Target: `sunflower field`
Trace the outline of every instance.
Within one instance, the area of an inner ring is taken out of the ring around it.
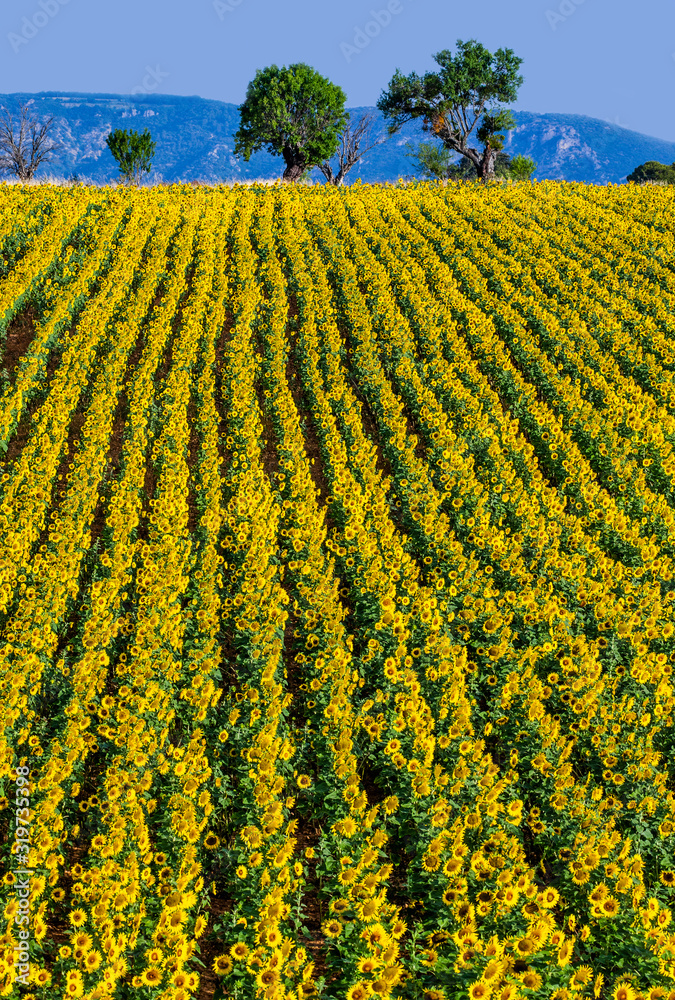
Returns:
[[[524,1000],[675,1000],[675,760],[673,670],[675,642],[675,194],[669,188],[545,183],[507,185],[91,188],[0,185],[0,825],[1,875],[0,995],[31,1000],[306,1000]]]

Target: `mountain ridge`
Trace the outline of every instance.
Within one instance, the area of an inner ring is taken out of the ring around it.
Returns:
[[[275,179],[282,175],[283,160],[264,151],[254,154],[248,163],[234,156],[234,138],[239,119],[238,105],[200,97],[157,94],[129,95],[49,91],[36,94],[21,93],[0,95],[0,106],[15,114],[25,102],[41,117],[53,114],[55,121],[54,137],[63,144],[63,151],[35,175],[69,177],[76,173],[84,181],[107,184],[117,179],[118,169],[106,145],[105,138],[113,128],[149,128],[157,145],[150,182],[198,181],[212,183]],[[516,128],[507,134],[505,148],[508,153],[530,156],[538,163],[535,177],[600,184],[621,183],[638,164],[654,159],[667,163],[675,162],[675,144],[584,115],[515,111]],[[348,173],[347,182],[392,182],[415,173],[404,145],[426,137],[419,123],[411,123],[371,151]],[[370,110],[376,117],[376,131],[387,133],[381,114],[374,108],[349,108],[354,115]],[[316,167],[309,177],[323,182],[323,175]]]

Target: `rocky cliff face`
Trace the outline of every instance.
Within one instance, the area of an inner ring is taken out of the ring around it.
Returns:
[[[104,183],[117,179],[117,167],[105,144],[106,136],[115,128],[149,129],[158,146],[150,180],[168,182],[197,180],[213,183],[229,181],[279,178],[284,162],[263,151],[253,156],[248,164],[233,155],[233,134],[239,125],[237,105],[194,97],[183,97],[154,94],[135,96],[46,92],[48,93],[0,95],[0,106],[15,113],[24,102],[40,116],[53,115],[56,120],[55,137],[64,145],[60,155],[39,174],[67,178],[76,173],[81,179]],[[531,156],[538,164],[536,177],[604,184],[622,182],[637,165],[653,158],[665,163],[675,162],[675,144],[639,134],[609,123],[579,115],[516,113],[517,126],[508,136],[506,148],[509,153]],[[424,137],[418,125],[411,125],[372,150],[348,175],[348,181],[385,182],[412,175],[412,165],[406,154],[405,142]],[[382,134],[385,130],[379,112],[375,112]],[[321,182],[324,178],[317,169],[312,176]],[[357,114],[369,109],[351,109]]]

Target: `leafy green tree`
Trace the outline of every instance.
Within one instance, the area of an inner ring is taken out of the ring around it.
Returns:
[[[408,151],[406,155],[412,159],[417,173],[421,174],[426,180],[441,179],[447,179],[450,175],[450,171],[452,164],[450,151],[443,145],[431,142],[420,142],[417,148],[411,141],[405,145]]]
[[[514,101],[523,78],[518,71],[523,60],[510,49],[499,49],[494,55],[474,39],[464,43],[458,39],[456,56],[446,49],[433,56],[440,69],[420,76],[414,72],[406,76],[397,69],[386,91],[380,97],[377,107],[390,122],[389,134],[393,135],[407,122],[421,118],[424,130],[433,132],[449,150],[459,153],[473,164],[478,178],[484,181],[494,177],[496,158],[504,143],[503,130],[514,127],[514,118],[501,104]],[[474,131],[483,148],[479,150],[469,144]]]
[[[510,175],[514,180],[523,181],[529,181],[537,166],[536,162],[530,158],[520,155],[516,155],[511,160],[509,171]]]
[[[245,101],[240,107],[240,126],[235,136],[235,155],[242,155],[248,163],[253,152],[265,148],[274,155],[282,155],[286,165],[283,175],[283,181],[297,181],[308,169],[326,163],[336,152],[349,117],[344,107],[346,96],[342,89],[305,64],[300,63],[279,69],[275,64],[259,71],[248,86]]]
[[[675,162],[671,165],[666,165],[656,161],[648,161],[640,165],[627,177],[627,182],[641,183],[657,181],[669,183],[675,183]]]
[[[125,130],[117,129],[109,134],[106,141],[109,149],[117,163],[125,183],[130,184],[135,183],[139,185],[142,173],[149,173],[151,169],[151,162],[155,153],[156,143],[152,141],[151,135],[148,128],[141,134],[132,130]]]
[[[458,161],[453,161],[451,152],[445,145],[436,143],[423,141],[419,143],[417,147],[412,143],[406,143],[407,155],[413,160],[417,173],[421,174],[425,179],[448,179],[462,181],[476,180],[476,171],[474,166],[468,158],[461,157]],[[510,176],[511,159],[508,153],[499,150],[495,156],[494,173],[497,178]]]

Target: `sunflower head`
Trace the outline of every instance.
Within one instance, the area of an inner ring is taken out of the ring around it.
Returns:
[[[213,967],[213,971],[218,975],[222,976],[231,972],[233,968],[233,962],[231,956],[221,955],[214,960]]]

